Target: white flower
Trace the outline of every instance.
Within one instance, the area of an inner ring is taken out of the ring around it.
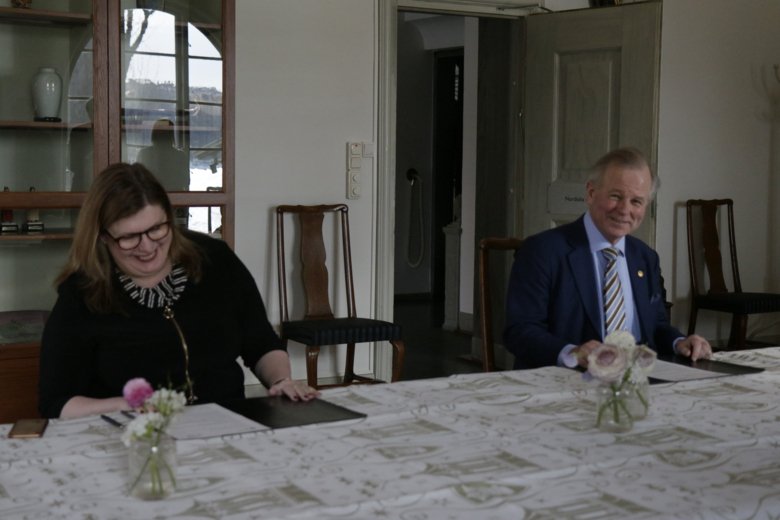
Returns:
[[[612,332],[604,339],[604,343],[630,350],[636,346],[636,341],[632,334],[625,330],[617,330]]]
[[[139,415],[127,424],[122,435],[121,440],[126,446],[130,446],[132,441],[142,439],[151,439],[155,432],[161,431],[167,422],[161,414],[155,412],[152,412]]]
[[[159,389],[153,393],[151,397],[145,402],[145,406],[149,407],[165,416],[170,416],[183,410],[186,405],[186,398],[183,393],[168,389]]]

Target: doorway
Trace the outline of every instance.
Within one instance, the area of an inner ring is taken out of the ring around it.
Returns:
[[[441,299],[444,285],[442,274],[444,269],[442,227],[453,222],[455,199],[461,193],[462,175],[464,89],[464,17],[456,16],[427,15],[403,12],[398,14],[398,45],[396,129],[396,209],[395,213],[396,243],[395,262],[396,294],[411,297]]]
[[[445,240],[442,228],[453,221],[454,199],[461,191],[463,132],[463,93],[464,17],[400,12],[397,16],[397,82],[396,135],[395,266],[394,319],[403,326],[407,350],[404,378],[436,377],[445,366],[439,362],[448,357],[445,343],[451,344],[460,339],[461,351],[468,348],[468,339],[443,332],[445,287]]]
[[[407,346],[407,360],[403,378],[430,377],[471,370],[471,366],[459,367],[456,358],[469,353],[471,346],[471,322],[460,323],[459,300],[462,282],[470,294],[473,284],[473,269],[461,269],[463,262],[473,266],[473,256],[464,262],[461,253],[461,223],[465,221],[473,228],[473,203],[468,214],[463,214],[461,201],[464,175],[473,179],[475,119],[464,124],[464,104],[476,105],[476,69],[471,79],[464,63],[466,52],[474,52],[475,37],[468,41],[467,30],[476,28],[477,19],[462,16],[399,12],[397,18],[396,194],[395,201],[395,255],[394,320],[402,325]],[[473,170],[464,172],[464,156]],[[468,80],[475,80],[472,89],[464,88]]]

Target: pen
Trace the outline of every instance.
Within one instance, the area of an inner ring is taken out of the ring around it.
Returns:
[[[114,426],[119,428],[123,428],[125,426],[124,425],[111,417],[103,414],[99,416],[105,421]]]
[[[134,419],[135,418],[135,414],[133,412],[126,410],[121,410],[120,413],[124,416],[130,419]]]

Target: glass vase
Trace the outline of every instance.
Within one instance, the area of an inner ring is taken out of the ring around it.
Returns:
[[[133,496],[146,500],[158,500],[167,497],[175,490],[176,484],[175,474],[177,466],[176,447],[175,440],[166,435],[161,435],[151,439],[144,439],[134,440],[128,449],[128,492]]]
[[[596,427],[603,431],[616,433],[630,431],[633,427],[634,421],[629,406],[630,402],[633,398],[633,388],[629,385],[621,385],[617,383],[599,385],[596,392]]]
[[[628,398],[628,408],[634,421],[644,419],[648,414],[650,403],[650,385],[647,377],[643,372],[623,385],[630,386],[631,394]]]

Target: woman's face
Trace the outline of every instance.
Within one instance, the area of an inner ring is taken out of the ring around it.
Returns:
[[[106,230],[109,236],[101,237],[119,269],[134,280],[140,287],[153,287],[171,271],[169,252],[172,236],[169,228],[175,224],[168,222],[165,211],[159,205],[148,205],[133,215],[119,220],[110,225]],[[137,240],[137,245],[132,246]]]

